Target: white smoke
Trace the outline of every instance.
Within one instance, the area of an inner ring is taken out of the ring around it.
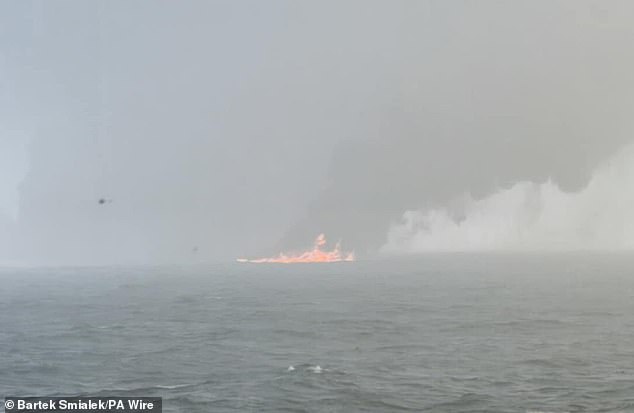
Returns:
[[[28,170],[27,138],[16,134],[8,134],[3,129],[0,133],[0,216],[4,216],[14,221],[18,219],[19,201],[18,188],[25,176]]]
[[[27,138],[15,133],[10,133],[4,130],[0,130],[0,265],[8,265],[9,261],[15,250],[16,227],[19,216],[19,186],[28,171],[28,165]]]
[[[469,197],[463,206],[462,213],[458,215],[445,208],[404,212],[401,222],[391,227],[387,243],[381,248],[384,253],[404,253],[458,251],[562,251],[587,250],[619,250],[634,249],[634,145],[629,145],[595,170],[586,187],[577,192],[564,192],[552,180],[544,183],[519,182],[507,189],[502,189],[482,199],[474,200]]]

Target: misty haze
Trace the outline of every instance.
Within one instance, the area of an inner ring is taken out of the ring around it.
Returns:
[[[311,0],[59,1],[28,0],[0,2],[0,372],[0,397],[161,397],[164,412],[399,412],[634,412],[634,155],[634,3],[623,1],[499,1]]]

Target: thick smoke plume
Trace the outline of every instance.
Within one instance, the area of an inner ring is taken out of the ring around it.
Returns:
[[[404,212],[401,222],[391,227],[387,242],[381,249],[386,253],[410,253],[456,251],[564,251],[587,250],[625,250],[634,249],[634,144],[626,147],[595,170],[587,185],[577,192],[563,192],[556,183],[550,181],[539,183],[524,181],[475,201],[468,195],[458,211],[446,207]]]

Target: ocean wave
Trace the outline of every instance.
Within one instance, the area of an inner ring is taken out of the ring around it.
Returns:
[[[195,384],[190,384],[184,383],[186,384],[166,385],[159,385],[153,386],[158,389],[163,389],[172,390],[193,387],[200,385],[200,382],[199,384],[193,383]]]

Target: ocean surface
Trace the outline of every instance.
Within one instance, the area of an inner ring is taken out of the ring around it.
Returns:
[[[153,268],[147,267],[0,269],[0,396],[163,396],[164,412],[634,412],[634,256],[586,254],[538,255],[428,255],[414,259],[312,265],[236,264]]]

